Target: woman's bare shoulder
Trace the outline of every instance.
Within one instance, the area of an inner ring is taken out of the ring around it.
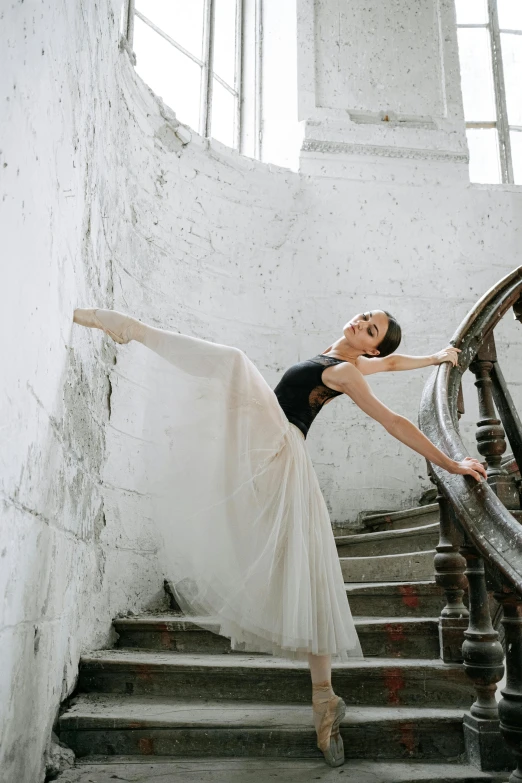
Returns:
[[[343,362],[326,368],[322,374],[322,382],[328,387],[336,391],[343,391],[343,387],[346,383],[353,382],[354,379],[358,378],[362,379],[362,373],[352,362],[345,361]]]

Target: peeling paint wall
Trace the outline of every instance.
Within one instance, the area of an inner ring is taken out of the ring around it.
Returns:
[[[79,653],[110,641],[110,620],[116,613],[158,604],[163,576],[156,567],[154,533],[140,470],[141,407],[146,390],[149,357],[141,345],[117,347],[100,334],[71,325],[74,306],[113,305],[154,324],[243,348],[273,387],[286,366],[328,348],[350,316],[364,308],[389,308],[404,325],[404,352],[425,353],[442,348],[470,305],[504,273],[521,262],[522,193],[517,189],[470,186],[462,180],[418,185],[301,175],[245,158],[196,136],[183,148],[169,114],[136,75],[125,52],[118,51],[119,1],[10,0],[0,19],[0,50],[7,63],[0,76],[2,111],[0,178],[4,287],[0,311],[3,339],[0,563],[2,668],[0,674],[0,780],[4,783],[33,783],[42,779],[42,756],[59,703],[74,687]],[[406,450],[343,398],[324,409],[307,441],[334,521],[353,520],[362,509],[406,507],[427,487],[423,460]],[[388,405],[415,420],[422,387],[429,370],[371,379],[372,386]],[[510,322],[504,329],[500,352],[512,362],[504,368],[520,406],[520,330]],[[396,160],[398,180],[410,161]],[[473,424],[463,424],[472,442]]]
[[[156,599],[160,585],[154,562],[141,551],[136,535],[126,541],[107,508],[103,475],[109,422],[110,372],[117,357],[115,347],[72,325],[72,309],[79,304],[112,302],[111,246],[118,231],[118,201],[116,123],[119,94],[117,80],[119,2],[70,2],[63,0],[8,0],[0,9],[0,218],[2,229],[2,278],[0,320],[2,337],[0,487],[2,514],[0,529],[0,776],[1,783],[36,783],[43,779],[43,755],[59,703],[74,687],[80,651],[108,642],[111,617],[119,611],[136,608]]]

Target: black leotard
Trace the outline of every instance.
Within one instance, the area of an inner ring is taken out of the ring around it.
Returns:
[[[343,393],[329,388],[322,383],[321,377],[325,367],[345,361],[320,354],[312,358],[294,365],[287,370],[274,390],[279,402],[289,421],[297,426],[306,438],[310,425],[325,403],[330,399]]]

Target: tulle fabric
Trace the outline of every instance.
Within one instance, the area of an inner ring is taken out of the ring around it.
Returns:
[[[231,639],[232,649],[268,653],[304,661],[309,653],[330,654],[343,661],[362,655],[348,602],[327,508],[301,431],[287,420],[270,386],[241,350],[146,326],[142,343],[160,356],[150,367],[154,386],[143,415],[152,444],[153,463],[147,469],[154,506],[154,515],[162,541],[161,555],[165,574],[183,611],[205,626],[207,617],[214,630]]]

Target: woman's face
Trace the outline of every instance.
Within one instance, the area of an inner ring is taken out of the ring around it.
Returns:
[[[346,324],[343,329],[344,336],[348,344],[353,348],[362,353],[378,356],[379,352],[377,347],[383,339],[386,333],[388,326],[388,317],[382,310],[373,310],[357,314]]]

